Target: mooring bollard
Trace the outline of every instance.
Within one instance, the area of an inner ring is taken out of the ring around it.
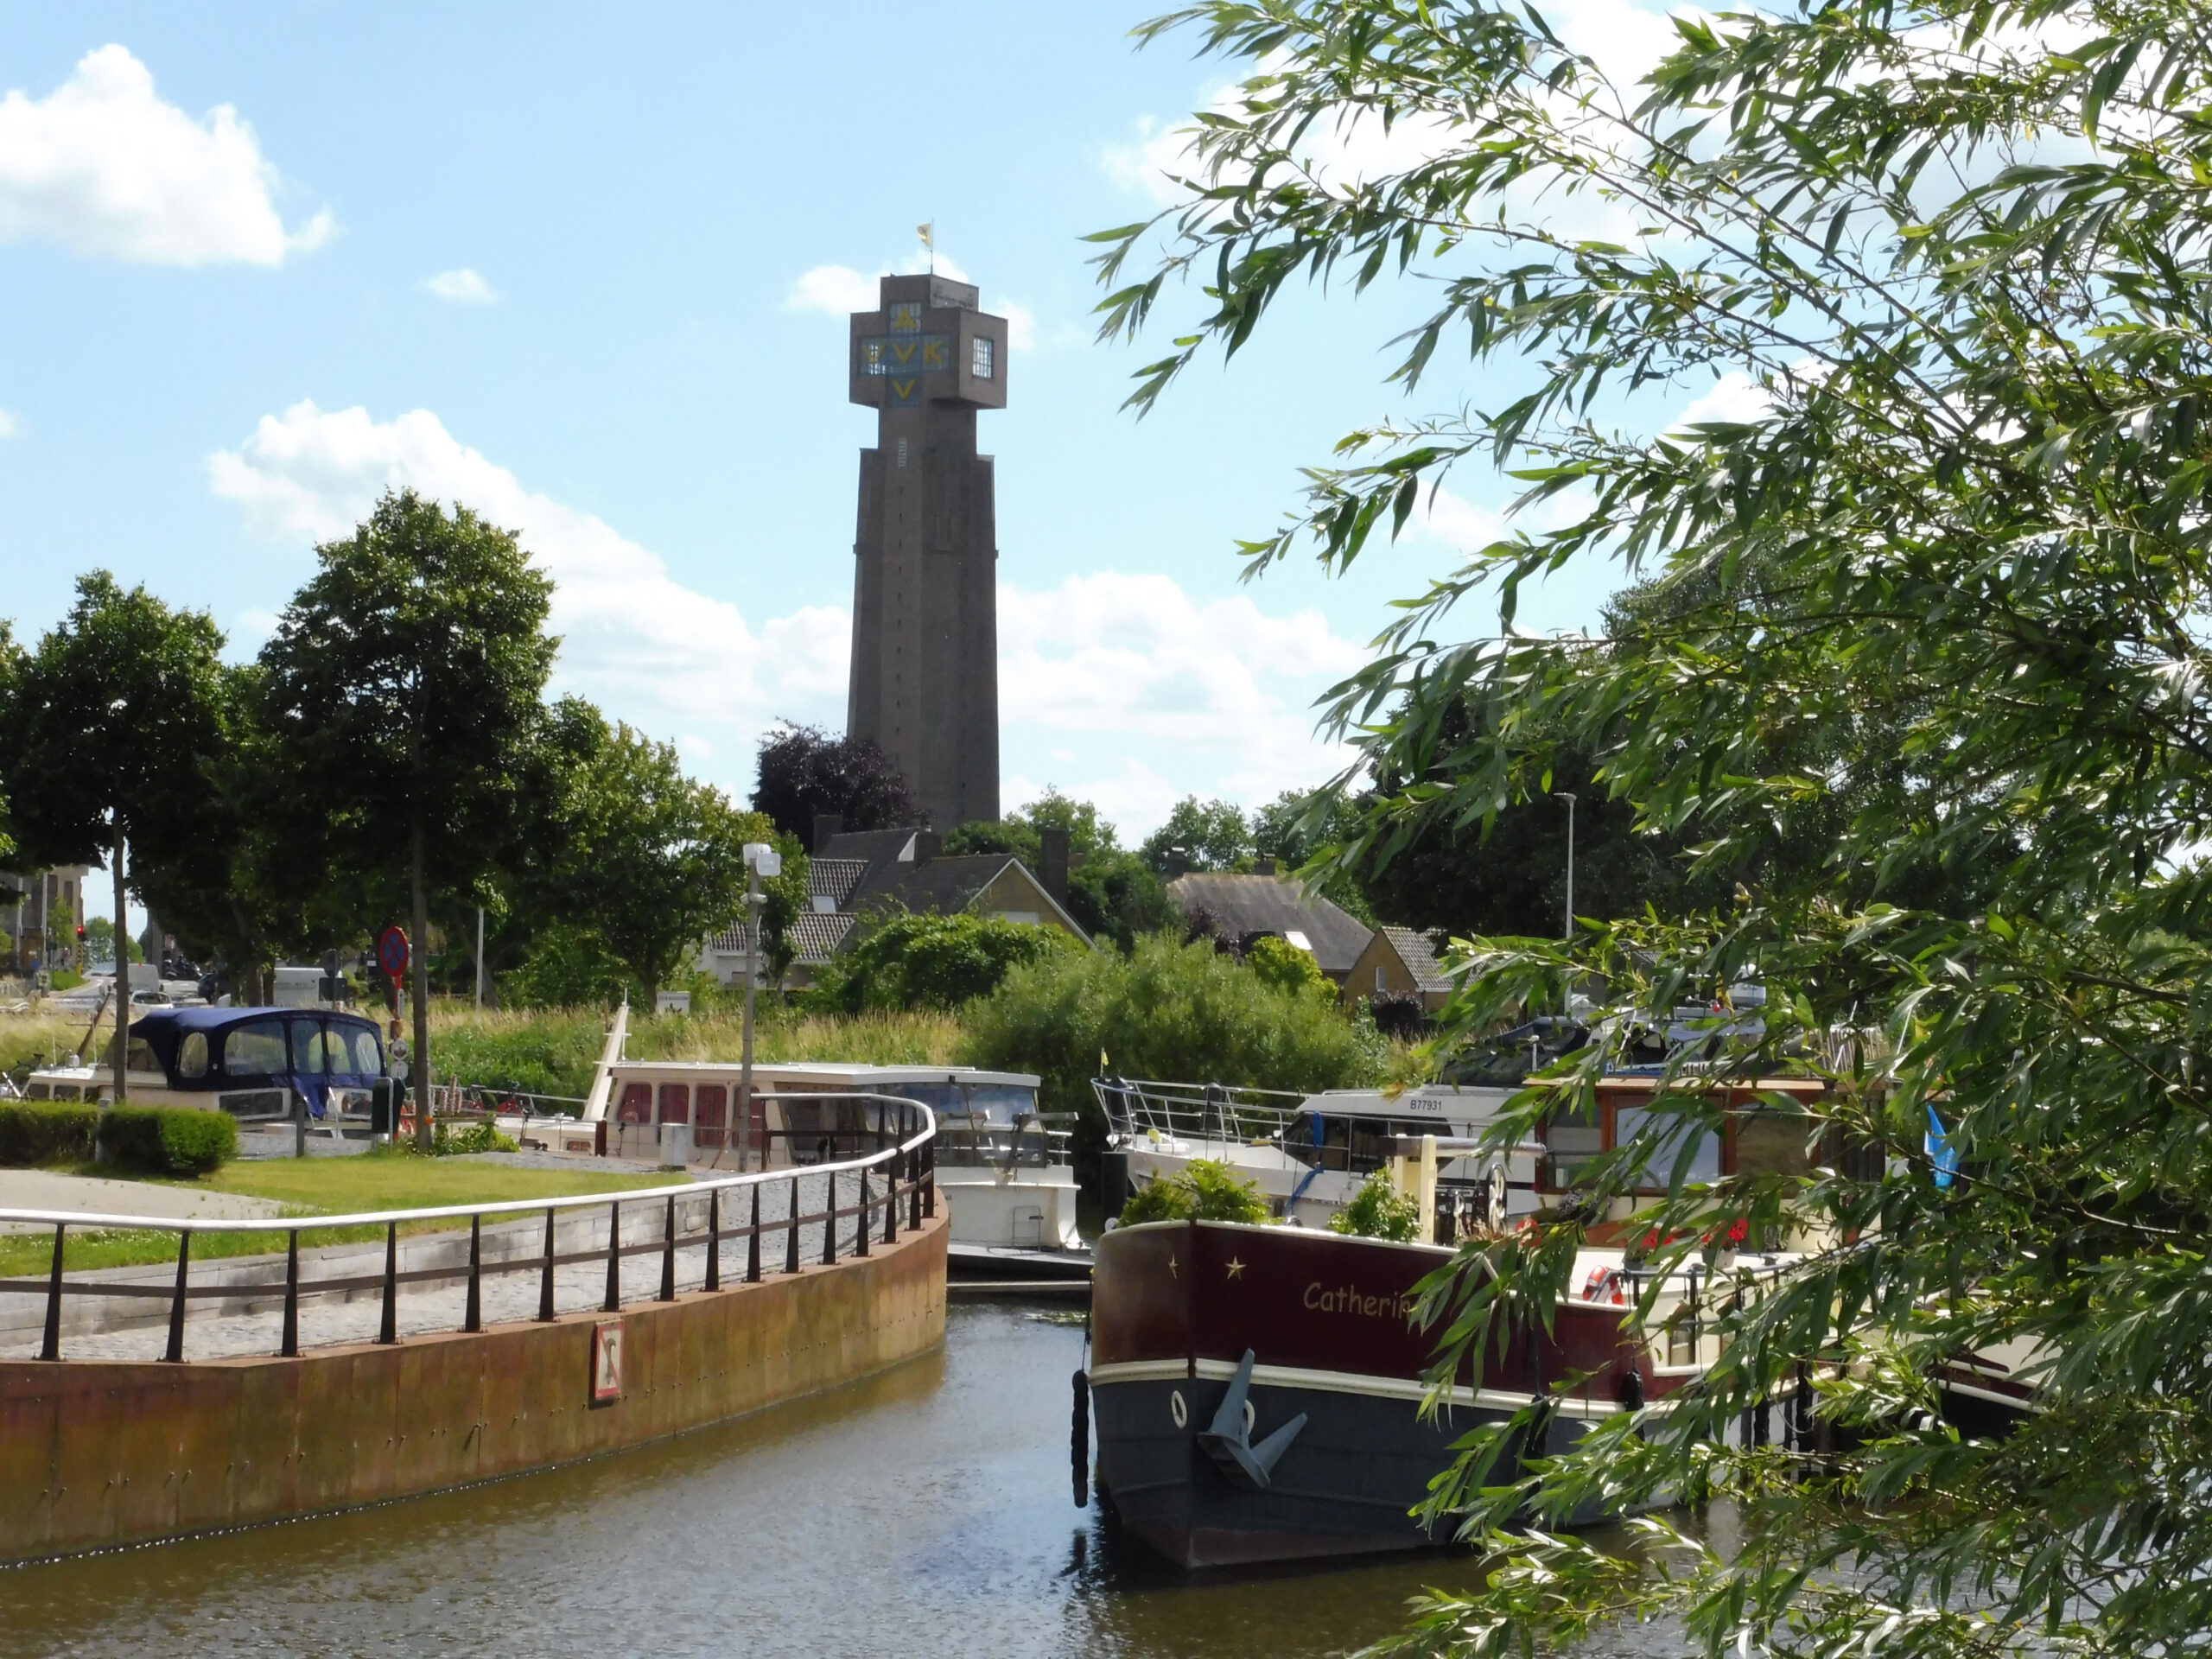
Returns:
[[[703,1287],[709,1292],[720,1289],[720,1263],[721,1215],[720,1200],[722,1188],[716,1186],[709,1191],[708,1238],[708,1253]]]
[[[57,1362],[60,1359],[60,1339],[66,1224],[56,1224],[41,1349],[39,1357],[43,1361]]]
[[[482,1328],[481,1308],[481,1216],[476,1215],[471,1217],[468,1272],[463,1331],[469,1333],[480,1332]]]
[[[785,1272],[796,1274],[800,1269],[799,1212],[800,1179],[795,1174],[791,1179],[789,1209],[787,1212],[787,1254]]]
[[[397,1230],[398,1224],[395,1221],[387,1224],[386,1258],[383,1287],[381,1319],[378,1342],[383,1344],[396,1344],[397,1341],[396,1313],[397,1294]]]
[[[603,1312],[619,1312],[620,1305],[620,1205],[619,1200],[610,1204],[608,1249],[607,1267],[607,1282]]]
[[[668,1302],[676,1300],[676,1198],[672,1194],[667,1198],[664,1218],[663,1270],[658,1300]]]
[[[540,1301],[538,1319],[541,1322],[551,1322],[555,1318],[555,1271],[556,1262],[556,1212],[550,1207],[546,1212],[543,1259],[541,1272]]]
[[[163,1357],[166,1363],[182,1363],[191,1234],[188,1230],[180,1230],[176,1273],[167,1350]]]
[[[299,1288],[299,1230],[289,1230],[284,1303],[280,1357],[298,1357],[299,1351],[298,1302]]]

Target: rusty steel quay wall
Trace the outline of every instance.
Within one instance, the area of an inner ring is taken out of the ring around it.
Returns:
[[[37,1559],[342,1510],[560,1465],[683,1433],[867,1376],[938,1346],[945,1329],[946,1215],[867,1255],[711,1293],[466,1334],[414,1337],[398,1345],[335,1347],[298,1357],[183,1363],[0,1363],[0,1563]],[[620,1398],[592,1404],[594,1327],[619,1319],[624,1328]]]

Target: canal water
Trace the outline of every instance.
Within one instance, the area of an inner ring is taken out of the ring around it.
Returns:
[[[1105,1531],[1096,1510],[1072,1506],[1069,1471],[1070,1378],[1083,1359],[1083,1330],[1021,1306],[964,1305],[952,1308],[944,1351],[876,1378],[720,1428],[587,1465],[372,1510],[0,1572],[0,1655],[388,1656],[401,1654],[884,1656],[1079,1656],[1110,1659],[1338,1655],[1390,1633],[1420,1589],[1471,1583],[1469,1558],[1440,1553],[1357,1568],[1185,1580]]]

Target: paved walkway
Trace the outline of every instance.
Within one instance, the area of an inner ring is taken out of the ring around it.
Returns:
[[[283,1205],[271,1199],[143,1182],[86,1177],[45,1170],[11,1168],[0,1170],[0,1209],[24,1209],[144,1216],[178,1219],[231,1220],[272,1217],[283,1213]],[[0,1232],[45,1231],[37,1224],[0,1224]]]
[[[257,1285],[241,1287],[238,1301],[194,1301],[188,1316],[185,1355],[191,1360],[274,1354],[281,1343],[283,1257],[251,1258]],[[543,1222],[531,1219],[486,1228],[481,1316],[486,1325],[533,1319],[539,1313],[541,1268],[531,1257],[542,1248]],[[376,1340],[381,1319],[380,1290],[302,1294],[300,1308],[302,1346],[308,1349]],[[151,1360],[161,1357],[167,1341],[167,1299],[133,1299],[128,1306],[135,1327],[67,1336],[63,1356],[73,1359]],[[448,1283],[402,1286],[396,1321],[400,1336],[460,1331],[465,1315],[466,1280],[457,1277]],[[556,1269],[556,1312],[564,1313],[601,1308],[606,1300],[607,1271],[602,1258]],[[763,1276],[779,1274],[787,1261],[788,1233],[766,1230],[788,1217],[791,1182],[786,1177],[762,1187]],[[368,1247],[302,1253],[302,1280],[381,1274],[382,1247]],[[557,1236],[557,1252],[605,1251],[607,1211],[595,1205],[563,1214]],[[649,1301],[661,1287],[664,1256],[655,1249],[622,1260],[620,1300],[626,1305]],[[450,1266],[466,1261],[465,1233],[416,1236],[401,1243],[402,1272],[429,1264],[433,1254]],[[622,1240],[626,1245],[658,1242],[664,1236],[665,1203],[625,1203]],[[703,1243],[677,1250],[676,1281],[679,1292],[702,1287],[708,1252]],[[29,1358],[36,1352],[38,1333],[26,1324],[0,1336],[0,1359]],[[747,1243],[741,1238],[722,1243],[719,1271],[726,1286],[744,1279]],[[800,1226],[800,1262],[812,1267],[823,1258],[823,1227],[818,1222]],[[680,1200],[677,1230],[704,1229],[709,1201],[703,1195]],[[823,1178],[811,1174],[800,1179],[799,1213],[818,1212],[824,1204]],[[849,1216],[839,1223],[840,1259],[852,1252],[857,1224]],[[725,1214],[725,1226],[750,1221],[750,1193]],[[838,1202],[849,1206],[857,1195],[850,1176],[839,1179]],[[25,1313],[41,1298],[0,1294],[0,1304],[22,1303]],[[137,1269],[146,1282],[163,1282],[170,1268]],[[234,1259],[207,1264],[211,1269],[246,1267]],[[883,1220],[879,1208],[870,1233],[880,1241]],[[524,1259],[494,1264],[511,1248]],[[116,1300],[99,1299],[122,1316]]]

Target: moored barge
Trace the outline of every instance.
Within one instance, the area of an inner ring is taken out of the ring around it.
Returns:
[[[1452,1257],[1452,1250],[1286,1227],[1173,1220],[1116,1229],[1099,1242],[1094,1281],[1089,1386],[1096,1423],[1098,1489],[1123,1527],[1171,1560],[1188,1568],[1377,1553],[1443,1543],[1411,1516],[1471,1427],[1506,1421],[1536,1400],[1551,1402],[1541,1455],[1568,1451],[1594,1422],[1664,1398],[1702,1373],[1718,1355],[1695,1303],[1707,1280],[1700,1269],[1674,1273],[1661,1288],[1650,1339],[1634,1327],[1635,1274],[1621,1251],[1585,1250],[1576,1262],[1574,1296],[1559,1302],[1550,1331],[1517,1331],[1477,1377],[1463,1373],[1441,1410],[1425,1420],[1420,1409],[1435,1338],[1411,1323],[1418,1282]]]

